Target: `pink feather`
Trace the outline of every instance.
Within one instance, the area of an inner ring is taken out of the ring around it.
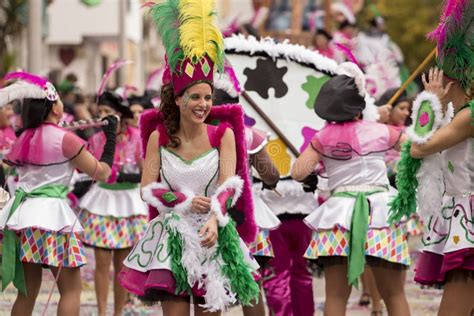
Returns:
[[[234,71],[233,67],[229,64],[224,67],[225,68],[225,72],[228,74],[231,81],[236,92],[239,94],[241,93],[241,89],[240,84],[238,80]]]
[[[138,88],[132,85],[125,85],[123,88],[122,98],[125,99],[127,99],[129,95],[129,93],[133,91],[134,92],[138,91]]]
[[[150,74],[147,79],[146,86],[147,89],[152,89],[154,88],[153,84],[155,79],[163,72],[163,68],[159,67]]]
[[[142,9],[145,8],[149,8],[157,4],[158,3],[156,3],[152,1],[147,1],[149,2],[145,2],[141,7]]]
[[[343,52],[346,57],[352,62],[358,66],[362,69],[362,68],[358,61],[349,48],[348,48],[344,45],[339,43],[335,43],[335,45],[339,50]]]
[[[245,137],[245,129],[243,117],[243,110],[241,106],[233,104],[235,105],[224,105],[211,107],[211,111],[207,119],[208,123],[214,119],[220,120],[221,124],[225,122],[231,125],[235,136],[237,159],[236,173],[244,180],[244,186],[242,194],[237,202],[236,207],[238,211],[243,212],[244,216],[244,220],[242,224],[237,227],[239,234],[243,240],[249,243],[255,240],[257,229],[253,213],[253,200],[251,191],[251,187],[248,166],[247,147]]]
[[[440,51],[445,44],[447,38],[452,31],[457,26],[462,22],[463,12],[466,10],[470,0],[446,0],[442,12],[440,16],[440,22],[434,31],[427,34],[427,38],[433,41],[437,42],[438,51]]]
[[[48,81],[47,79],[25,72],[13,72],[6,75],[5,75],[3,79],[4,81],[13,80],[22,80],[43,88],[46,84]]]
[[[99,88],[97,94],[98,97],[103,94],[104,91],[106,87],[107,82],[110,77],[114,72],[115,71],[125,65],[133,62],[130,60],[123,60],[121,59],[112,64],[107,70],[104,75],[100,83]]]

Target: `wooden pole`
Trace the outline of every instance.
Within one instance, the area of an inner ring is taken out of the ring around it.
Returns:
[[[267,125],[271,126],[270,127],[275,133],[277,135],[296,157],[298,157],[300,153],[299,152],[296,148],[276,125],[268,116],[255,102],[247,93],[248,92],[244,91],[241,94],[244,98],[256,112],[260,115]]]
[[[421,72],[436,54],[436,48],[432,50],[432,51],[422,62],[416,69],[403,84],[396,92],[388,102],[388,104],[392,105],[405,90],[408,86]]]

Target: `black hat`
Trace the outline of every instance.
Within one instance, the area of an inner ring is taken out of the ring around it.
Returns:
[[[133,118],[133,114],[130,109],[127,100],[124,100],[121,96],[114,92],[110,91],[105,91],[101,96],[100,94],[97,105],[106,105],[111,107],[116,111],[121,113],[123,118]]]
[[[332,122],[343,122],[353,120],[357,114],[362,113],[365,108],[365,100],[360,94],[354,78],[343,75],[339,75],[332,78],[323,85],[317,97],[316,97],[314,109],[317,115],[325,120]]]
[[[323,35],[327,40],[331,41],[333,39],[332,35],[327,32],[326,30],[320,28],[316,29],[315,34],[316,35]]]
[[[234,104],[239,103],[239,96],[233,97],[227,92],[225,90],[216,88],[214,90],[214,94],[213,105],[217,105]]]
[[[388,102],[392,97],[398,90],[398,88],[393,88],[388,90],[375,102],[376,106],[381,106],[387,104]],[[393,103],[393,106],[395,106],[399,103],[406,101],[408,101],[408,98],[405,90]]]

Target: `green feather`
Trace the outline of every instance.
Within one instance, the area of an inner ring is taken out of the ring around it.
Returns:
[[[240,238],[235,227],[234,221],[232,219],[224,228],[219,228],[218,237],[218,250],[225,264],[221,268],[230,281],[231,289],[236,295],[239,302],[244,306],[248,306],[258,301],[259,293],[259,287],[252,275],[249,267],[246,263],[240,245]]]
[[[181,236],[176,230],[168,229],[169,236],[167,245],[170,256],[171,265],[171,269],[174,277],[176,281],[176,290],[175,294],[179,295],[184,292],[191,294],[191,289],[187,281],[187,273],[181,262],[182,258],[183,250],[183,241]]]
[[[169,0],[155,5],[151,8],[150,13],[160,35],[167,54],[169,66],[172,71],[176,70],[176,68],[180,60],[184,59],[184,54],[180,46],[179,23],[179,0]]]
[[[416,175],[421,165],[422,159],[418,159],[411,157],[410,153],[412,141],[407,141],[402,145],[401,156],[398,166],[398,171],[396,179],[398,194],[390,203],[389,220],[390,223],[396,223],[400,221],[405,214],[408,218],[412,214],[416,213],[416,191],[418,186],[418,182],[416,178]]]

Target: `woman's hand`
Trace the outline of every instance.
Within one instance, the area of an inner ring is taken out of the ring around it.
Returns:
[[[443,105],[443,111],[444,113],[447,103],[446,97],[450,89],[454,82],[449,82],[444,88],[443,83],[443,70],[436,68],[430,68],[428,78],[429,81],[426,81],[426,76],[423,72],[422,79],[423,84],[425,90],[434,94],[437,96]]]
[[[200,237],[202,237],[201,245],[204,247],[210,248],[216,244],[218,237],[218,225],[216,216],[213,214],[206,223],[201,229],[199,233]]]
[[[377,109],[379,114],[379,117],[378,122],[383,123],[387,123],[389,119],[391,112],[392,109],[392,105],[388,104],[384,104],[386,105],[379,106]]]
[[[193,198],[191,206],[191,211],[194,213],[201,214],[205,214],[209,212],[210,210],[211,199],[209,197],[201,196],[197,196]]]

